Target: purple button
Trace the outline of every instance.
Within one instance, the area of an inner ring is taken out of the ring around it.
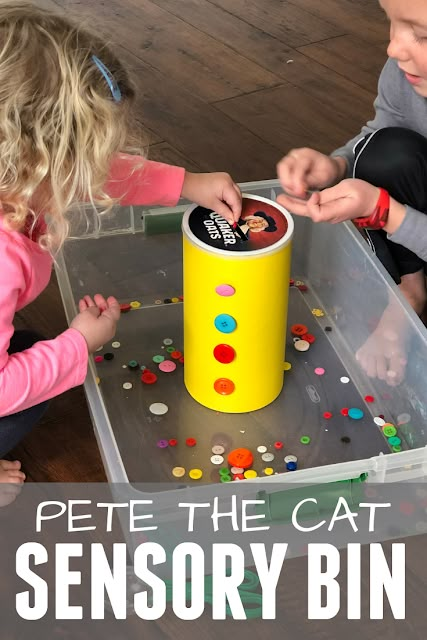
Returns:
[[[215,290],[218,295],[227,297],[231,296],[235,294],[235,290],[231,285],[225,284],[221,284],[216,287]]]
[[[157,447],[162,448],[167,448],[168,446],[168,441],[166,440],[159,440],[157,443]]]

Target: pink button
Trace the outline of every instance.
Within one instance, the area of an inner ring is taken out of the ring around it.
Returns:
[[[96,356],[95,355],[94,359],[96,363],[102,362],[104,359],[104,357],[100,355]]]
[[[227,297],[231,296],[235,294],[235,290],[231,285],[225,284],[223,284],[216,287],[215,290],[218,295]]]
[[[171,372],[175,370],[177,365],[173,362],[169,360],[165,360],[159,364],[159,369],[164,372]]]
[[[314,369],[314,373],[319,376],[321,376],[325,374],[325,369],[321,367],[318,367]]]

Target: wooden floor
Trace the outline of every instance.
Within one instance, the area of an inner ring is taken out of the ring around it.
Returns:
[[[237,182],[275,178],[275,164],[291,147],[307,145],[329,152],[357,133],[360,127],[372,113],[378,75],[385,60],[388,26],[376,0],[212,0],[35,0],[35,4],[67,14],[97,29],[125,60],[134,75],[138,90],[136,115],[150,139],[149,157],[197,171],[224,170],[230,172]],[[105,477],[86,404],[83,389],[79,387],[53,400],[43,421],[12,454],[22,462],[29,479],[36,481],[103,481]],[[48,337],[54,337],[67,326],[55,280],[36,302],[17,315],[16,327],[32,327]]]

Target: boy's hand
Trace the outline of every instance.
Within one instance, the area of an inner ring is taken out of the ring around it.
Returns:
[[[313,149],[307,148],[299,148],[293,149],[280,161],[277,166],[278,177],[284,190],[290,195],[301,198],[305,198],[309,189],[319,189],[334,184],[344,177],[347,166],[345,158],[337,158],[328,156]]]
[[[87,342],[89,353],[92,353],[107,342],[112,339],[115,333],[117,323],[120,317],[120,306],[117,300],[111,296],[106,299],[101,294],[96,294],[93,299],[87,295],[79,301],[79,313],[73,320],[70,326],[80,332]]]
[[[186,172],[182,192],[183,197],[206,208],[216,212],[223,217],[231,224],[238,221],[240,217],[242,206],[242,196],[239,188],[228,174],[220,172],[214,173],[202,173],[198,174]]]
[[[378,200],[380,192],[378,188],[365,181],[358,179],[345,179],[335,186],[319,192],[314,192],[308,200],[302,201],[282,194],[277,197],[278,202],[293,214],[311,217],[314,222],[322,222],[337,223],[364,216],[368,216],[373,212]]]

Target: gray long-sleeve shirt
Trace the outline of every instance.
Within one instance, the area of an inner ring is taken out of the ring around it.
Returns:
[[[349,175],[352,175],[354,160],[353,147],[359,139],[369,133],[385,127],[396,126],[407,128],[419,133],[427,138],[427,99],[419,95],[414,91],[394,59],[388,59],[380,75],[378,86],[378,95],[374,102],[375,112],[375,117],[364,126],[359,134],[342,147],[334,151],[331,155],[345,157],[349,167]],[[387,234],[390,240],[411,250],[423,260],[427,262],[427,215],[403,203],[406,205],[406,215],[398,229],[392,234]]]

